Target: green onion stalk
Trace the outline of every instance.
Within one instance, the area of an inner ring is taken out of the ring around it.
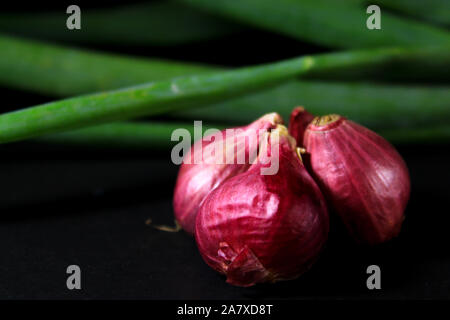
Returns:
[[[177,110],[184,110],[203,105],[220,102],[224,100],[275,86],[287,81],[305,75],[315,75],[328,72],[336,72],[350,68],[370,69],[387,62],[392,63],[406,55],[409,59],[419,58],[436,53],[437,48],[419,48],[413,49],[390,48],[382,49],[361,50],[301,57],[264,65],[242,68],[235,70],[185,76],[167,80],[155,81],[125,88],[74,97],[0,115],[0,143],[22,140],[48,134],[109,122],[151,115],[155,115]]]
[[[292,80],[273,88],[199,108],[194,107],[181,111],[171,111],[169,115],[176,118],[209,120],[215,122],[221,121],[231,124],[242,124],[252,121],[263,113],[278,111],[286,120],[293,106],[301,103],[312,112],[318,114],[337,112],[373,128],[392,127],[407,127],[421,125],[434,121],[442,121],[448,117],[450,98],[450,90],[446,86],[403,85],[387,85],[364,82],[340,82],[309,79],[314,71],[318,73],[317,68],[301,75],[302,80]],[[118,88],[148,81],[164,80],[193,74],[208,74],[226,70],[219,67],[184,63],[155,59],[134,58],[88,51],[51,45],[39,42],[0,36],[0,81],[3,85],[24,90],[29,90],[43,94],[62,97]],[[414,64],[413,73],[421,66],[429,67],[418,75],[433,77],[437,74],[432,70],[445,70],[450,61],[450,51],[446,46],[433,49],[421,50],[422,54],[414,54],[406,49],[398,55],[381,56],[378,61],[376,53],[373,60],[360,67],[359,74],[352,71],[352,61],[343,67],[320,73],[320,78],[334,74],[353,74],[353,81],[365,76],[378,68],[388,72],[398,66],[408,67],[408,62]]]

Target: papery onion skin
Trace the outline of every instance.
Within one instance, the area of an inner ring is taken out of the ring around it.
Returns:
[[[328,215],[325,200],[319,188],[304,167],[295,149],[295,140],[291,137],[281,136],[280,145],[279,171],[274,175],[261,175],[260,169],[263,164],[259,163],[252,165],[250,169],[229,179],[213,191],[204,201],[197,216],[195,237],[200,252],[206,263],[217,271],[226,275],[228,283],[238,286],[251,286],[257,283],[292,279],[297,277],[310,268],[317,258],[326,241],[329,227]]]
[[[309,156],[306,165],[329,201],[332,207],[339,215],[353,238],[359,243],[374,244],[382,243],[391,239],[399,234],[404,217],[404,212],[410,195],[410,179],[407,167],[403,159],[391,144],[374,132],[339,115],[330,115],[315,118],[306,130],[304,138],[304,145]]]
[[[199,208],[202,202],[210,192],[228,178],[247,170],[254,159],[250,159],[251,155],[257,155],[258,142],[252,144],[252,148],[247,144],[243,147],[232,146],[236,151],[233,164],[226,164],[224,158],[221,164],[216,164],[214,156],[205,152],[206,147],[216,143],[216,140],[210,141],[207,136],[201,140],[196,142],[186,156],[191,158],[190,164],[182,163],[178,175],[174,193],[173,204],[176,220],[187,233],[193,234],[195,229],[195,219]],[[282,117],[276,113],[272,113],[263,116],[247,126],[233,129],[242,129],[243,131],[239,137],[256,130],[268,130],[276,127],[277,123],[282,123]],[[194,164],[195,152],[197,144],[202,144],[203,154],[198,158],[202,161]],[[238,164],[236,160],[238,152],[245,153],[246,162]],[[222,133],[225,140],[225,129]],[[236,139],[237,143],[240,140]]]
[[[296,141],[298,147],[303,147],[303,141],[304,133],[306,129],[310,122],[314,119],[314,115],[310,114],[303,106],[295,107],[291,113],[290,118],[289,125],[288,130],[289,128],[289,133]]]

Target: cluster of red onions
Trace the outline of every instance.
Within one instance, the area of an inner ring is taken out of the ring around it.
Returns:
[[[288,129],[282,125],[282,118],[276,113],[266,115],[239,130],[222,145],[224,152],[209,152],[219,140],[206,137],[195,143],[186,157],[194,158],[197,152],[201,152],[197,162],[183,163],[179,172],[174,197],[175,216],[180,225],[189,233],[194,235],[201,254],[206,263],[214,269],[226,275],[228,283],[239,286],[249,286],[263,282],[272,282],[296,278],[311,267],[318,257],[326,242],[329,228],[328,210],[336,212],[343,221],[352,237],[360,243],[377,244],[386,241],[399,234],[410,192],[410,181],[407,167],[398,152],[383,138],[366,128],[338,115],[315,117],[301,107],[297,107],[292,112]],[[270,157],[277,156],[278,168],[273,174],[262,174],[262,169],[267,168]],[[243,155],[247,158],[244,164],[221,160],[230,150],[235,151],[233,159]],[[262,131],[264,135],[249,135],[252,130]]]

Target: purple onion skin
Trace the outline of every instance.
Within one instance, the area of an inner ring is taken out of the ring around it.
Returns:
[[[216,164],[215,157],[208,152],[205,152],[207,146],[216,143],[205,138],[196,142],[186,157],[191,157],[191,163],[187,164],[183,163],[180,168],[174,192],[173,204],[176,220],[186,232],[192,235],[195,229],[195,220],[199,207],[207,195],[214,189],[230,177],[245,171],[249,168],[251,162],[250,155],[258,153],[256,149],[258,144],[254,143],[251,150],[248,144],[243,147],[232,146],[236,151],[234,164],[225,164],[225,160],[221,159],[223,164]],[[247,126],[233,129],[243,129],[243,135],[247,136],[247,133],[254,130],[268,130],[276,127],[277,123],[282,123],[282,117],[275,113],[271,113],[264,116],[253,122]],[[194,151],[197,144],[202,144],[203,148],[203,152],[200,163],[194,163]],[[237,164],[236,158],[238,152],[244,152],[245,156],[246,162],[242,164]],[[237,136],[235,141],[239,141]],[[222,133],[226,132],[223,129]],[[211,161],[211,163],[206,162]]]
[[[303,147],[303,141],[304,133],[306,129],[309,124],[315,117],[310,113],[302,106],[299,106],[294,108],[290,116],[289,127],[289,134],[296,140],[298,147]]]
[[[304,167],[300,158],[295,149],[295,142],[292,137],[282,136],[280,140],[279,169],[275,175],[260,175],[262,163],[254,163],[249,170],[229,179],[211,193],[204,201],[197,216],[195,237],[200,252],[206,263],[217,271],[226,275],[228,283],[238,286],[251,286],[257,283],[292,279],[298,277],[314,263],[326,241],[329,227],[328,214],[325,200],[319,188]]]
[[[306,165],[321,188],[332,207],[340,216],[352,237],[359,243],[372,244],[378,244],[389,240],[399,234],[404,217],[404,212],[410,195],[410,180],[407,166],[402,158],[391,144],[375,133],[364,127],[337,115],[331,115],[317,118],[308,126],[304,136],[304,144],[308,154]]]

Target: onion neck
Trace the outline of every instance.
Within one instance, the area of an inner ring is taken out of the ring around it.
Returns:
[[[345,118],[339,115],[335,114],[332,114],[328,115],[315,117],[308,128],[309,129],[315,131],[324,131],[329,130],[335,128],[340,125]]]

